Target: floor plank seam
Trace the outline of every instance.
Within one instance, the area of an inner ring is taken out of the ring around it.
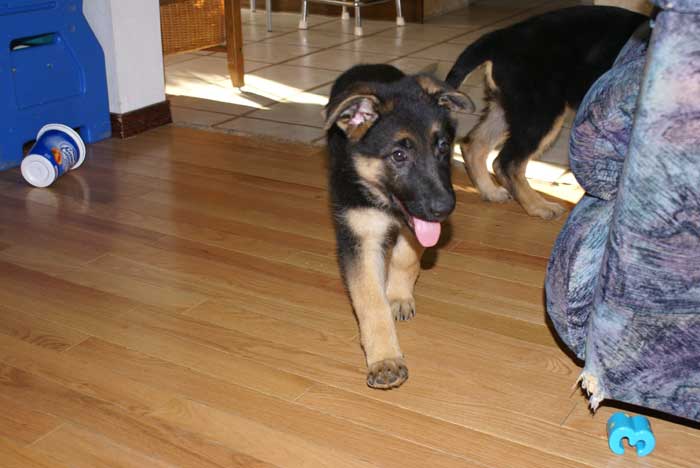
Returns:
[[[206,297],[206,298],[202,300],[198,303],[182,310],[177,311],[175,315],[182,316],[186,316],[190,318],[196,318],[189,315],[190,312],[195,309],[202,306],[207,303],[213,300],[215,300],[215,298],[210,297]],[[211,325],[215,325],[217,324],[213,324]],[[206,322],[209,323],[211,322]]]
[[[99,338],[88,331],[84,329],[76,327],[70,324],[63,323],[57,320],[52,319],[51,316],[46,316],[31,310],[20,311],[14,306],[3,304],[3,306],[7,309],[26,313],[36,318],[53,324],[62,327],[72,330],[86,336],[86,338],[75,344],[68,347],[68,348],[61,351],[57,351],[57,353],[64,353],[78,344],[82,344],[91,338]],[[131,308],[128,308],[114,315],[113,317],[118,317],[135,310],[140,307],[140,305],[136,305]]]
[[[456,322],[440,316],[432,314],[428,311],[421,310],[421,314],[433,319],[456,324],[469,330],[481,334],[491,335],[531,347],[541,351],[551,351],[554,346],[545,345],[540,343],[523,340],[510,335],[505,335],[491,329],[483,328],[461,322]],[[540,326],[544,327],[545,325],[531,322],[511,317],[506,317],[507,319],[516,323],[521,322],[530,325]],[[444,302],[438,299],[431,298],[417,294],[416,297],[417,300],[424,297],[436,302]],[[480,311],[481,313],[500,318],[504,316],[486,311]],[[468,346],[468,344],[463,342],[458,342],[460,346]],[[450,303],[447,304],[455,305]]]
[[[237,171],[234,169],[227,169],[226,172],[233,174],[231,175],[260,179],[261,183],[267,181],[278,183],[287,183],[291,185],[301,185],[281,179],[267,177],[260,175],[254,176],[246,172]],[[156,156],[134,151],[119,151],[127,157],[136,157],[136,160],[140,159],[145,160]],[[139,171],[132,171],[127,168],[113,169],[114,173],[121,173],[138,176],[143,174]],[[197,164],[193,161],[182,164],[192,165],[198,168],[212,169],[211,167],[203,164]],[[290,157],[324,157],[319,154],[290,155]],[[313,189],[325,190],[326,186],[306,185],[304,186]],[[234,135],[224,132],[206,132],[220,135],[233,136],[237,136],[242,137],[242,135]],[[173,182],[171,179],[159,177],[155,175],[152,175],[153,178],[163,181]],[[188,129],[191,127],[179,127],[173,126],[171,128]],[[200,176],[216,181],[217,179],[206,176]],[[148,196],[151,192],[139,196]],[[53,205],[42,204],[42,206],[51,206]],[[194,129],[201,131],[203,129]],[[155,166],[154,169],[160,169]],[[165,162],[165,159],[160,160]],[[183,183],[181,185],[188,185]]]
[[[468,269],[460,270],[455,269],[448,266],[442,266],[443,269],[462,272],[480,276],[481,277],[514,284],[532,288],[542,287],[542,284],[539,285],[522,281],[519,281],[515,279],[502,277],[503,276],[497,276],[494,274],[486,272],[479,272],[472,270]],[[468,264],[470,257],[462,255],[464,258],[464,263]],[[454,255],[460,255],[459,253],[450,252]],[[428,270],[420,270],[423,271],[430,271]]]
[[[564,427],[566,423],[566,422],[569,418],[574,412],[580,403],[575,401],[570,411],[565,415],[560,424],[560,427]]]
[[[276,371],[306,379],[318,383],[322,383],[311,377],[306,376],[300,373],[269,364],[254,357],[249,357],[220,348],[214,347],[180,335],[174,335],[183,340],[201,345],[228,355],[235,356],[241,359],[246,360]],[[359,371],[360,367],[355,364],[333,358],[327,355],[302,349],[295,349],[293,350],[306,354],[332,361],[345,366],[353,367]],[[281,346],[286,348],[286,345],[270,341],[265,342],[272,346]],[[249,338],[260,341],[260,339],[252,335],[236,331]],[[189,368],[191,370],[215,377],[215,376],[193,368]],[[173,364],[181,366],[182,365],[175,362],[167,361]],[[257,389],[252,390],[259,391]]]
[[[91,265],[109,255],[110,254],[109,250],[108,252],[103,253],[94,258],[84,262],[81,266],[87,266]]]
[[[416,298],[421,296],[429,299],[434,301],[443,302],[455,306],[465,307],[464,303],[456,299],[442,298],[437,295],[429,295],[424,292],[418,292],[415,294]],[[474,309],[479,311],[483,313],[487,313],[498,317],[508,319],[515,320],[514,316],[501,313],[495,313],[487,309],[479,308],[475,307],[471,305],[467,305],[466,307],[470,309]],[[541,325],[541,323],[530,320],[525,320],[519,319],[522,321],[532,325]],[[544,308],[542,312],[544,315]]]
[[[312,383],[309,387],[305,389],[296,397],[292,400],[290,400],[294,403],[299,404],[298,401],[299,400],[311,390],[311,389],[320,385],[320,383]],[[307,406],[303,405],[301,405],[305,407]]]
[[[497,465],[487,465],[473,459],[412,439],[392,433],[377,429],[368,424],[342,416],[335,415],[306,405],[302,402],[297,403],[309,409],[346,422],[355,425],[401,440],[426,448],[433,451],[474,463],[485,468],[502,468]],[[357,395],[380,403],[386,405],[398,407],[404,411],[439,421],[446,424],[455,426],[497,438],[502,438],[502,437],[477,429],[472,428],[447,420],[429,414],[421,413],[413,409],[389,403],[379,399],[333,385],[324,383],[320,383],[316,385],[326,386]],[[521,443],[503,438],[512,443],[530,448],[534,448]],[[538,448],[533,449],[546,453]]]
[[[290,402],[291,400],[261,390],[261,389],[248,386],[245,383],[222,379],[220,376],[205,370],[195,368],[190,365],[177,362],[137,349],[97,336],[96,339],[103,341],[111,345],[137,353],[158,361],[162,361],[180,368],[186,369],[190,371],[225,383],[229,385],[235,385],[261,394],[266,396],[284,401]],[[247,361],[278,372],[292,376],[299,377],[315,382],[315,380],[287,370],[281,369],[250,357],[239,355],[221,348],[214,347],[180,335],[170,335],[185,341],[191,342],[227,355],[234,356],[242,360]],[[124,379],[130,377],[123,375]]]
[[[28,444],[25,445],[26,448],[32,448],[42,440],[46,438],[64,427],[70,423],[69,421],[62,420],[62,422],[55,427],[53,428],[49,431]],[[36,374],[31,374],[34,375]]]
[[[321,333],[327,336],[332,337],[344,342],[349,342],[356,338],[359,334],[354,334],[351,336],[345,336],[332,332],[330,332],[322,328],[316,328],[305,324],[283,319],[278,314],[268,313],[258,311],[254,314],[273,320]],[[176,315],[198,320],[206,324],[242,334],[248,337],[257,338],[253,336],[234,328],[223,326],[213,321],[205,319],[201,319],[190,314],[189,312],[199,306],[195,306],[183,312],[177,312]],[[230,298],[224,297],[213,297],[204,301],[200,306],[207,302],[220,300],[225,302],[230,300]],[[290,303],[280,302],[277,304],[283,306],[294,305]],[[284,345],[284,343],[272,342],[270,343]]]
[[[77,346],[78,346],[84,343],[90,339],[90,338],[94,338],[94,337],[86,333],[81,331],[81,333],[85,334],[86,336],[85,338],[78,342],[72,344],[66,348],[58,352],[61,353],[66,353]]]

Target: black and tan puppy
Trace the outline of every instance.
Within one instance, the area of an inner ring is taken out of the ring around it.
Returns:
[[[541,155],[556,138],[561,129],[566,109],[576,109],[593,82],[611,67],[616,56],[637,27],[649,18],[620,8],[599,6],[577,6],[547,13],[503,29],[486,34],[464,50],[446,78],[448,84],[458,89],[467,74],[484,63],[488,105],[480,121],[461,144],[466,168],[473,182],[485,200],[503,202],[513,197],[524,207],[528,214],[548,219],[559,216],[564,210],[560,205],[546,201],[530,187],[525,177],[525,169],[529,159]],[[501,187],[494,184],[487,171],[486,160],[489,153],[502,143],[502,148],[494,164],[494,171]]]
[[[450,171],[455,125],[450,116],[450,110],[474,110],[468,97],[427,75],[407,76],[390,65],[359,65],[345,72],[334,84],[326,111],[326,125],[330,164],[329,182],[336,233],[340,268],[359,323],[361,341],[369,368],[367,382],[370,387],[385,389],[400,386],[408,376],[393,321],[413,318],[415,311],[413,289],[420,270],[420,259],[424,249],[437,244],[441,230],[441,224],[454,209],[455,201]]]

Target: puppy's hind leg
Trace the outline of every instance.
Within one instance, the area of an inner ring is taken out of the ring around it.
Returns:
[[[511,192],[516,200],[520,203],[528,214],[546,219],[555,219],[564,213],[565,209],[559,204],[547,201],[530,186],[525,176],[526,167],[530,159],[538,157],[553,143],[560,131],[563,123],[564,111],[557,116],[552,118],[548,123],[540,125],[539,129],[530,127],[526,129],[513,126],[509,136],[498,157],[494,162],[494,171],[499,182]]]
[[[345,225],[349,232],[344,234],[354,239],[352,249],[340,250],[340,261],[346,283],[359,325],[361,342],[365,352],[368,368],[367,385],[374,388],[387,389],[400,386],[408,377],[408,373],[399,344],[391,307],[386,295],[387,273],[387,243],[392,229],[398,229],[393,219],[380,211],[368,208],[349,210],[345,215]]]
[[[413,294],[415,284],[420,272],[420,259],[424,250],[407,227],[403,227],[399,234],[396,244],[393,249],[389,263],[386,295],[389,301],[394,319],[402,321],[411,319],[415,314],[415,302]]]
[[[466,169],[470,178],[480,193],[483,200],[497,202],[505,202],[511,199],[509,192],[505,188],[497,186],[493,181],[487,169],[487,158],[492,150],[506,139],[508,132],[508,128],[502,107],[496,101],[491,101],[480,122],[470,132],[464,141],[460,145]]]

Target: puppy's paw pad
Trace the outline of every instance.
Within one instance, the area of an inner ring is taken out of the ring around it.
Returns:
[[[369,368],[367,379],[367,385],[372,388],[381,389],[389,389],[398,387],[406,381],[408,377],[408,371],[402,359],[388,359],[371,364]]]
[[[495,187],[494,189],[489,191],[485,191],[481,193],[481,197],[483,200],[491,202],[504,203],[512,199],[512,197],[508,190],[503,187]]]
[[[415,302],[413,298],[406,299],[401,299],[391,300],[391,307],[392,313],[394,320],[399,321],[406,321],[412,319],[415,315]]]
[[[542,219],[549,220],[555,219],[561,216],[567,210],[562,206],[553,202],[544,202],[544,203],[533,208],[529,213],[530,215],[541,217]]]

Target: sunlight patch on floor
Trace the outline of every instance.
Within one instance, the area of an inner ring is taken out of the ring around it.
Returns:
[[[526,176],[533,188],[538,191],[562,200],[572,203],[577,203],[581,198],[585,192],[578,183],[569,169],[565,167],[540,161],[530,161],[526,169]],[[487,159],[487,166],[490,173],[493,174],[493,162],[499,154],[495,149],[489,155]],[[459,144],[455,148],[454,160],[458,161],[463,164],[463,160]]]
[[[168,78],[166,85],[166,94],[180,96],[185,96],[245,106],[257,109],[263,108],[263,106],[245,95],[245,92],[231,87],[229,81],[215,82],[174,76]]]
[[[321,107],[327,103],[327,97],[286,85],[282,83],[260,77],[253,73],[246,74],[246,86],[240,89],[232,88],[229,80],[223,80],[217,75],[191,77],[177,76],[170,76],[166,84],[166,94],[191,97],[239,105],[256,109],[265,109],[271,104],[281,101],[314,105]],[[255,101],[273,101],[266,105]]]

